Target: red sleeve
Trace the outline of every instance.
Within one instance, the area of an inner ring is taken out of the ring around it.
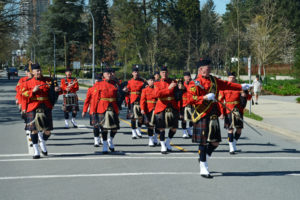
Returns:
[[[140,101],[141,109],[141,110],[145,111],[146,107],[146,89],[143,89],[142,92]]]
[[[73,80],[77,82],[73,85],[73,89],[72,89],[74,93],[78,91],[79,89],[79,87],[78,80],[76,79]]]
[[[67,86],[66,85],[65,79],[61,79],[61,90],[64,91],[65,91]]]
[[[218,89],[221,90],[232,90],[241,91],[242,89],[241,85],[239,84],[226,81],[221,80],[217,78],[216,77]]]
[[[219,94],[218,100],[219,100],[218,104],[221,114],[225,114],[226,112],[226,108],[221,104],[224,103],[225,97],[225,95],[223,91],[220,91]]]
[[[155,95],[158,98],[166,97],[171,95],[174,89],[173,87],[170,91],[168,88],[166,88],[162,89],[160,86],[160,84],[156,84],[154,87]]]
[[[86,113],[88,109],[91,102],[92,93],[93,89],[93,87],[89,88],[87,92],[86,97],[83,108],[83,112]]]

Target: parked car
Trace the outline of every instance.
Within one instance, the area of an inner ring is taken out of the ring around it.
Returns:
[[[11,67],[7,69],[7,74],[9,80],[11,77],[17,77],[18,75],[18,69],[14,67]]]

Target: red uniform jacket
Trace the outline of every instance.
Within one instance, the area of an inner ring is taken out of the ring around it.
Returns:
[[[94,90],[95,93],[93,97],[93,102],[94,108],[92,109],[95,109],[96,113],[104,113],[107,109],[110,103],[117,114],[119,111],[117,103],[117,95],[118,89],[117,84],[113,81],[108,81],[104,80],[106,81],[96,82],[98,83],[94,85],[95,91]]]
[[[63,78],[65,79],[61,79],[61,89],[63,94],[71,93],[75,93],[79,90],[79,86],[76,78]],[[66,91],[68,84],[73,83],[73,82],[77,82],[70,88],[69,92]]]
[[[188,82],[184,82],[184,85],[185,89],[182,96],[182,107],[185,107],[190,104],[192,97],[192,95],[187,91],[189,90],[187,90],[189,86],[189,82],[187,83]]]
[[[88,89],[87,92],[86,97],[84,102],[83,111],[85,114],[90,106],[89,114],[92,114],[93,112],[93,110],[92,106],[93,108],[92,104],[93,106],[92,99],[93,93],[95,89],[96,88],[92,87]]]
[[[211,79],[200,76],[198,76],[198,78],[194,81],[189,82],[188,91],[192,96],[191,100],[191,104],[196,105],[203,104],[204,98],[203,100],[204,97],[209,91],[211,87]],[[217,87],[216,90],[215,94],[215,98],[218,99],[218,95],[220,90],[232,90],[241,91],[242,89],[241,85],[236,83],[232,83],[227,81],[224,81],[212,76],[209,77],[215,78]],[[201,118],[205,116],[209,113],[210,113],[215,103],[216,105],[217,103],[218,108],[221,109],[218,103],[214,102],[214,103],[210,104],[209,108],[207,108],[201,116]],[[198,82],[201,86],[198,86],[197,84]]]
[[[168,104],[171,104],[173,108],[179,111],[178,101],[177,103],[175,100],[174,89],[173,87],[170,91],[168,88],[170,84],[171,84],[173,80],[172,79],[168,79],[164,80],[161,79],[159,82],[155,82],[154,85],[155,90],[155,94],[158,99],[158,101],[157,101],[154,113],[156,114],[161,112],[165,110],[167,108]]]
[[[137,98],[141,97],[141,93],[144,85],[144,80],[140,78],[136,79],[136,80],[132,78],[133,79],[129,80],[127,86],[130,96],[129,95],[130,100],[130,104],[134,103],[137,99]]]
[[[223,103],[225,102],[226,107],[228,107],[230,110],[227,109],[221,104],[220,105],[222,109],[221,110],[221,114],[228,114],[232,111],[229,111],[232,110],[236,107],[238,108],[240,113],[243,113],[244,108],[241,106],[240,101],[241,93],[242,91],[224,90],[219,92],[219,101]],[[251,95],[247,94],[246,96],[247,100],[249,100],[251,99]]]
[[[24,90],[24,83],[30,78],[26,77],[22,77],[18,82],[17,86],[16,87],[16,97],[14,97],[18,100],[18,104],[22,106],[22,110],[24,110],[27,108],[23,109],[24,105],[23,106],[24,102],[26,106],[26,99],[23,95],[22,97],[22,93]]]
[[[148,86],[142,90],[142,93],[140,101],[141,110],[142,110],[146,113],[148,113],[152,111],[155,107],[156,103],[156,99],[157,101],[155,94],[154,87],[150,87]]]
[[[27,108],[26,112],[29,112],[35,110],[40,104],[44,103],[48,108],[52,109],[53,107],[48,97],[50,88],[49,84],[51,81],[51,79],[49,78],[43,77],[39,79],[38,80],[34,78],[33,78],[25,82],[24,83],[24,90],[22,93],[22,94],[26,99],[27,97]],[[33,92],[34,87],[38,85],[41,85],[39,90],[37,92]]]

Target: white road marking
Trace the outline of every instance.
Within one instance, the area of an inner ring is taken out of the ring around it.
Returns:
[[[63,160],[61,161],[68,160],[107,160],[112,159],[110,160],[121,159],[136,160],[140,159],[149,160],[159,159],[164,160],[173,160],[178,159],[182,160],[191,159],[197,159],[198,157],[197,155],[193,156],[184,156],[187,154],[192,154],[190,153],[177,153],[177,155],[183,155],[181,156],[174,156],[174,152],[173,155],[167,155],[163,156],[159,153],[148,153],[149,156],[138,156],[136,155],[141,155],[143,153],[127,153],[122,156],[118,155],[113,156],[100,154],[88,155],[80,153],[76,154],[77,153],[63,153],[61,154],[55,153],[52,154],[48,154],[50,155],[47,157],[43,157],[39,160],[35,160],[31,158],[22,158],[4,159],[0,159],[0,163],[3,162],[15,162],[32,161],[36,162],[41,161],[52,161]],[[300,157],[213,157],[209,159],[216,160],[300,160]],[[146,155],[146,153],[143,154]]]
[[[199,173],[191,172],[143,172],[139,173],[117,173],[97,174],[80,174],[60,175],[46,175],[26,176],[20,176],[4,177],[0,177],[0,180],[13,180],[32,179],[40,179],[59,178],[73,178],[92,177],[108,177],[127,176],[140,176],[159,175],[199,175]]]
[[[287,175],[296,176],[300,176],[300,172],[299,174],[291,173],[293,174],[289,174]]]

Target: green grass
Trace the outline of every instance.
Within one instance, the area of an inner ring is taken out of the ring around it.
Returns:
[[[250,113],[252,114],[249,114],[249,110],[245,109],[244,114],[245,117],[253,119],[258,121],[262,121],[263,119],[264,118],[252,112]]]
[[[297,97],[296,99],[297,103],[300,103],[300,97]]]
[[[88,88],[92,87],[92,86],[80,83],[79,84],[80,87],[84,87]]]
[[[267,93],[271,93],[271,94],[287,96],[290,95],[300,95],[300,81],[299,79],[293,80],[273,80],[269,78],[267,80],[267,84],[264,84],[263,87],[263,91],[267,91]]]

